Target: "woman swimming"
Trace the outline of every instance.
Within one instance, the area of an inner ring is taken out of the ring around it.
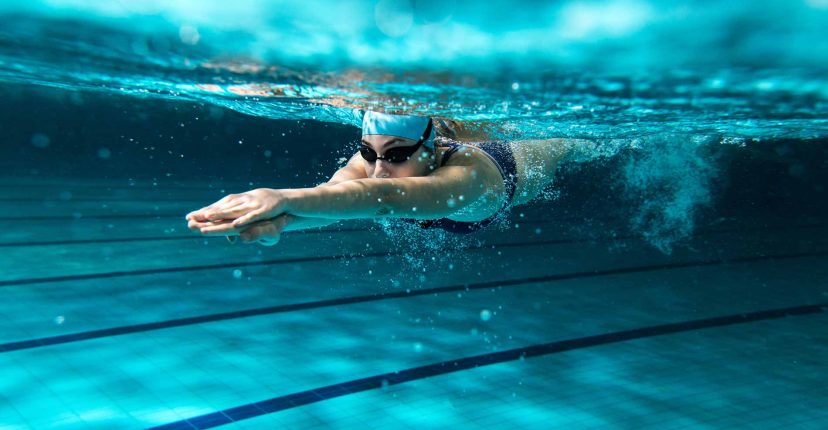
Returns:
[[[418,116],[396,115],[367,111],[363,117],[361,149],[325,183],[312,188],[288,189],[262,188],[226,196],[213,204],[185,215],[190,229],[205,235],[225,235],[232,243],[238,235],[244,243],[257,242],[270,246],[277,243],[282,232],[325,226],[344,219],[393,217],[419,223],[423,228],[439,228],[458,233],[468,233],[486,226],[503,211],[532,200],[551,182],[557,165],[567,151],[568,141],[560,139],[504,142],[461,143],[462,134],[447,121]]]

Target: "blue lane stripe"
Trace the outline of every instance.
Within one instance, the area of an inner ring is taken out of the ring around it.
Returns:
[[[223,236],[201,236],[194,234],[183,236],[149,236],[107,239],[64,240],[50,241],[26,241],[0,242],[0,247],[22,247],[41,246],[72,245],[102,243],[136,242],[143,241],[184,240],[223,239]],[[304,230],[303,234],[345,233],[362,232],[372,231],[372,227],[358,228],[323,228]],[[520,224],[548,224],[560,221],[540,220],[523,220]],[[162,218],[162,216],[150,216],[146,218]],[[83,217],[80,219],[93,218],[91,217]]]
[[[110,272],[101,272],[88,274],[68,275],[38,278],[30,278],[10,280],[0,280],[0,287],[84,280],[146,275],[232,268],[269,265],[327,261],[335,261],[348,258],[371,258],[387,256],[406,255],[405,251],[390,252],[384,251],[382,252],[344,254],[330,256],[304,257],[258,261],[252,261],[191,266],[145,269]],[[558,239],[554,240],[488,245],[478,245],[461,248],[456,250],[470,250],[516,247],[537,246],[555,244],[590,242],[596,239]],[[621,240],[624,238],[612,238],[612,240]]]
[[[154,241],[152,242],[160,241],[181,240],[204,239],[208,237],[188,236],[150,236],[126,238],[87,239],[81,240],[42,241],[8,242],[0,242],[0,248],[5,247],[13,247],[18,248],[22,247],[43,246],[57,246],[76,245],[89,244],[112,243],[126,243],[131,242]],[[219,237],[215,237],[217,240]]]
[[[120,238],[92,239],[76,240],[48,241],[3,242],[0,242],[0,247],[21,247],[44,246],[57,246],[78,245],[106,243],[121,243],[150,241],[155,242],[169,240],[207,240],[224,239],[224,236],[207,236],[188,235],[184,236],[151,236]],[[338,233],[348,233],[353,232],[368,231],[368,229],[360,229],[352,228],[350,229],[331,229],[309,230],[303,232],[303,234]]]
[[[62,203],[69,204],[77,202],[98,202],[102,203],[117,202],[164,202],[191,203],[198,204],[215,197],[211,196],[202,199],[196,198],[165,197],[161,196],[158,197],[99,197],[95,198],[85,197],[72,197],[68,199],[62,199],[54,197],[18,197],[0,198],[0,204],[7,202],[21,202],[44,203]]]
[[[159,213],[157,214],[111,214],[89,215],[83,215],[79,217],[76,217],[72,215],[53,215],[31,216],[4,216],[0,217],[0,220],[5,221],[24,221],[47,220],[66,220],[71,221],[93,219],[149,219],[172,218],[176,218],[183,219],[183,215],[179,213],[171,214]]]
[[[7,280],[0,280],[0,287],[45,283],[64,282],[83,280],[148,275],[166,273],[172,273],[254,266],[265,266],[269,265],[338,260],[345,258],[371,258],[385,256],[406,255],[404,251],[386,252],[347,254],[328,256],[281,259],[252,262],[243,262],[179,267],[172,267],[83,274]],[[572,244],[635,239],[640,238],[639,234],[609,237],[578,239],[558,239],[541,241],[474,245],[454,250],[471,250],[534,246],[557,244]],[[696,233],[693,237],[697,237],[738,232],[749,232],[749,229],[732,229]],[[821,224],[787,227],[783,230],[794,229],[824,228]],[[766,231],[767,229],[756,228],[757,231]]]
[[[173,267],[133,270],[129,270],[88,274],[56,276],[50,277],[9,280],[0,281],[0,287],[35,284],[110,278],[168,273],[174,273],[195,271],[270,265],[299,263],[330,260],[346,258],[352,257],[348,255],[340,255],[338,256],[314,257],[269,260],[254,262],[241,262],[203,265],[180,267]],[[371,256],[375,257],[387,255],[389,253],[380,253],[360,254],[364,256]]]
[[[116,238],[50,241],[30,241],[8,242],[0,242],[0,247],[20,247],[43,246],[59,246],[92,244],[109,243],[120,243],[150,241],[189,240],[208,240],[223,239],[223,236],[204,236],[189,235],[185,236],[152,236]],[[370,231],[370,228],[355,228],[333,229],[315,229],[303,231],[303,234],[348,233]],[[744,233],[754,231],[766,231],[769,229],[763,228],[755,228],[751,229],[736,229],[721,231],[716,231],[717,234],[731,232],[737,232]],[[785,229],[803,229],[824,228],[823,224],[815,224],[811,225],[793,226]],[[640,237],[640,236],[613,236],[611,240],[623,240]],[[545,224],[550,223],[549,221],[524,221],[520,224]],[[708,233],[701,232],[692,237],[701,236]],[[607,238],[598,238],[597,241],[603,241],[608,240]]]
[[[472,356],[363,378],[269,399],[151,428],[150,430],[191,429],[206,429],[330,399],[378,388],[505,362],[632,340],[699,330],[794,316],[819,314],[828,311],[828,303],[777,309],[652,326],[536,345],[493,353]]]
[[[164,191],[159,189],[157,185],[139,184],[132,185],[128,184],[94,185],[75,183],[57,182],[50,184],[12,183],[0,183],[0,189],[11,189],[16,191],[22,188],[52,188],[55,192],[67,190],[71,192],[80,189],[87,189],[95,191],[99,191],[102,189],[109,191],[130,191],[144,189],[151,190],[155,192]],[[273,184],[264,184],[256,185],[248,183],[219,183],[214,185],[209,183],[204,185],[181,185],[173,182],[166,185],[176,191],[181,190],[192,190],[201,191],[205,193],[218,194],[222,196],[226,194],[223,190],[234,188],[243,189],[248,189],[267,186],[279,188],[291,188],[287,185],[278,187]]]
[[[527,285],[531,284],[582,278],[598,277],[684,268],[747,263],[761,261],[781,260],[828,255],[828,251],[777,255],[765,255],[739,258],[677,263],[580,272],[468,284],[367,295],[267,307],[231,312],[119,327],[5,343],[0,345],[0,353],[31,349],[114,336],[241,318],[280,313],[377,301],[490,288]]]

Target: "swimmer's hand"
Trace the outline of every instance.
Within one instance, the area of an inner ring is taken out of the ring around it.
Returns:
[[[288,215],[284,214],[272,219],[257,221],[240,228],[234,227],[232,221],[226,220],[214,222],[210,221],[202,222],[193,219],[188,222],[188,227],[192,230],[208,236],[217,235],[225,235],[231,243],[234,243],[237,237],[244,243],[258,243],[267,246],[273,246],[279,242],[281,234],[288,222]]]
[[[190,213],[185,216],[188,221],[208,222],[206,221],[218,222],[231,221],[234,227],[240,227],[255,221],[273,218],[285,212],[287,208],[287,200],[284,190],[261,188],[238,194],[231,194],[225,197],[209,206]]]

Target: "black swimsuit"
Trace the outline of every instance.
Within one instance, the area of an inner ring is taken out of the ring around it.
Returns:
[[[503,207],[490,217],[481,221],[473,222],[462,222],[444,218],[435,220],[421,221],[410,219],[405,221],[419,223],[422,228],[439,228],[454,233],[464,234],[474,232],[487,226],[508,207],[512,200],[516,189],[517,173],[516,163],[509,142],[497,141],[495,142],[483,142],[470,145],[479,148],[494,161],[503,179],[508,197]],[[441,167],[445,165],[451,156],[457,152],[464,145],[457,143],[448,143],[449,148],[443,156]]]

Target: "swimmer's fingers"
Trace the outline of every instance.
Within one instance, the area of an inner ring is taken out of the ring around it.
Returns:
[[[189,219],[187,227],[192,231],[196,232],[200,232],[200,228],[207,226],[207,224],[202,222],[200,222],[194,219]]]
[[[204,215],[206,212],[210,207],[211,206],[206,206],[197,210],[189,212],[185,217],[185,219],[190,220],[195,220],[202,221],[206,220],[205,216]]]
[[[254,222],[259,221],[269,216],[271,217],[273,216],[267,214],[268,211],[264,209],[258,209],[247,213],[239,217],[233,221],[233,225],[237,227],[243,227],[249,224]]]
[[[188,227],[192,232],[202,233],[202,229],[210,227],[218,226],[223,225],[232,225],[232,220],[212,221],[201,222],[194,220],[189,220],[188,223]]]
[[[213,223],[199,228],[199,232],[204,235],[237,235],[240,230],[236,229],[230,221],[226,221],[218,224]]]
[[[195,211],[193,211],[189,213],[185,216],[185,219],[189,221],[196,221],[203,222],[207,220],[206,216],[204,214],[205,209],[206,211],[206,207]]]
[[[200,232],[200,228],[211,226],[216,224],[216,223],[208,221],[203,221],[205,222],[194,220],[196,219],[192,219],[188,221],[188,228],[193,231]]]
[[[206,219],[214,221],[223,220],[233,220],[251,211],[252,209],[248,203],[238,203],[231,203],[227,205],[218,207],[205,213]]]
[[[195,211],[188,213],[185,217],[185,219],[189,220],[193,219],[199,221],[207,221],[209,216],[216,210],[220,208],[223,208],[229,204],[234,205],[239,196],[238,194],[230,194],[212,204]]]

